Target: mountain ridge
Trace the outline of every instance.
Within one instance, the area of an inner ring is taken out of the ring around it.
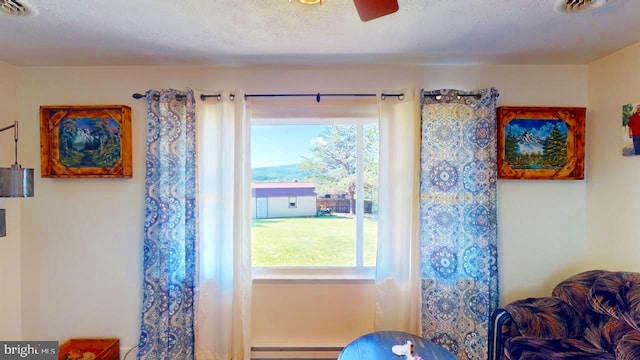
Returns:
[[[304,171],[299,168],[300,164],[291,164],[287,165],[258,167],[251,169],[251,182],[285,182],[302,181],[308,177],[309,175],[308,171]]]
[[[518,148],[520,153],[525,154],[538,153],[542,153],[544,149],[544,140],[534,135],[527,131],[524,131],[521,135],[517,137]]]

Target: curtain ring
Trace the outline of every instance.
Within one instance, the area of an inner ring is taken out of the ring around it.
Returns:
[[[402,93],[398,95],[398,100],[402,100],[400,101],[404,100],[405,96],[404,93]]]
[[[221,94],[218,94],[216,98],[219,103],[222,99],[222,98]]]
[[[235,94],[231,93],[229,96],[229,100],[233,102],[235,99]]]
[[[383,93],[381,95],[381,100],[385,100],[386,99],[386,95],[387,94]]]

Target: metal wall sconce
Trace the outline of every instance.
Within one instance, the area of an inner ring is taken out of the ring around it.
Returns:
[[[18,153],[17,149],[18,139],[18,122],[16,121],[11,125],[0,128],[0,132],[14,128],[14,146],[15,162],[10,167],[4,168],[0,168],[0,197],[14,198],[25,197],[34,197],[34,169],[22,168],[18,161]],[[0,237],[6,236],[6,218],[5,209],[0,209]]]

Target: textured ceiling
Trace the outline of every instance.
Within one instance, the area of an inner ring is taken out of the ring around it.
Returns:
[[[22,18],[0,16],[0,60],[16,65],[115,65],[324,64],[464,64],[493,63],[508,64],[587,63],[640,40],[640,0],[616,0],[596,11],[570,15],[553,11],[555,0],[399,0],[400,12],[369,22],[361,22],[351,0],[326,0],[320,7],[282,0],[29,0],[40,11],[37,16]]]

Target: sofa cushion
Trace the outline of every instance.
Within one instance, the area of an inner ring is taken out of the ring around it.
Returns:
[[[640,276],[636,275],[629,278],[631,279],[621,287],[617,297],[617,305],[620,317],[624,319],[630,326],[639,331],[640,331]]]
[[[555,359],[574,360],[616,360],[613,354],[607,352],[601,349],[596,348],[587,342],[581,339],[545,339],[522,337],[515,337],[507,340],[505,344],[505,354],[508,360],[551,360]]]
[[[584,325],[579,314],[570,305],[555,297],[546,297],[542,298],[530,298],[513,302],[505,306],[505,310],[509,312],[513,319],[518,329],[523,336],[528,337],[547,339],[558,339],[582,336],[584,329]]]
[[[586,314],[582,314],[582,318],[585,325],[585,329],[583,337],[584,339],[595,347],[613,353],[616,346],[623,336],[634,329],[628,325],[626,321],[597,313],[593,312],[590,312]]]
[[[619,342],[615,350],[616,360],[640,360],[640,332],[634,331],[625,335]]]
[[[618,296],[621,289],[632,282],[640,281],[640,273],[622,272],[609,272],[599,277],[593,284],[588,296],[587,301],[594,311],[611,316],[618,319],[620,316],[618,308]]]
[[[584,314],[592,309],[587,300],[590,291],[595,280],[601,276],[610,272],[605,270],[590,270],[574,275],[559,283],[552,291],[552,295],[561,299],[565,302],[569,304],[580,313]]]

